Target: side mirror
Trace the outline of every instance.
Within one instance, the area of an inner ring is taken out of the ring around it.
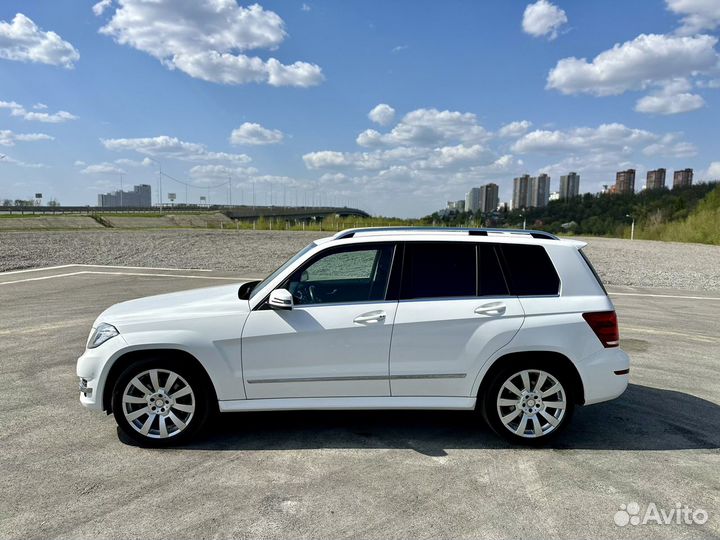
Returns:
[[[293,307],[293,298],[291,294],[288,290],[284,289],[276,289],[271,292],[269,298],[268,303],[271,308],[276,309],[291,310]]]

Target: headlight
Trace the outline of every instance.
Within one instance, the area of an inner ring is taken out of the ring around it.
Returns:
[[[113,337],[117,336],[119,333],[117,329],[113,326],[109,324],[105,323],[101,323],[95,330],[92,334],[88,342],[87,347],[90,348],[95,348]]]

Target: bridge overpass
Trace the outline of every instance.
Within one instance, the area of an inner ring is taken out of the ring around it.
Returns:
[[[267,219],[306,221],[313,220],[321,220],[336,215],[342,217],[354,216],[361,217],[370,217],[368,213],[360,209],[347,207],[260,206],[242,205],[235,206],[213,205],[163,205],[162,210],[157,206],[151,207],[106,207],[84,206],[0,206],[0,213],[11,214],[34,214],[47,215],[70,214],[98,214],[109,213],[113,214],[192,213],[218,212],[236,220],[250,221],[262,218]]]

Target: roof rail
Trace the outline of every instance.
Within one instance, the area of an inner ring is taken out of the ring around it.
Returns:
[[[337,240],[351,238],[360,233],[377,232],[416,232],[420,233],[427,232],[444,232],[467,233],[468,235],[485,236],[491,234],[524,235],[539,239],[560,240],[557,236],[544,231],[521,229],[485,228],[443,227],[422,227],[402,226],[394,227],[373,227],[348,229],[338,232],[333,238]]]

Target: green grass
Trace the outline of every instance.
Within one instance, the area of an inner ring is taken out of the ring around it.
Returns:
[[[720,245],[720,186],[718,186],[705,197],[698,205],[685,219],[667,223],[647,224],[636,231],[636,238],[667,241],[700,243]]]

